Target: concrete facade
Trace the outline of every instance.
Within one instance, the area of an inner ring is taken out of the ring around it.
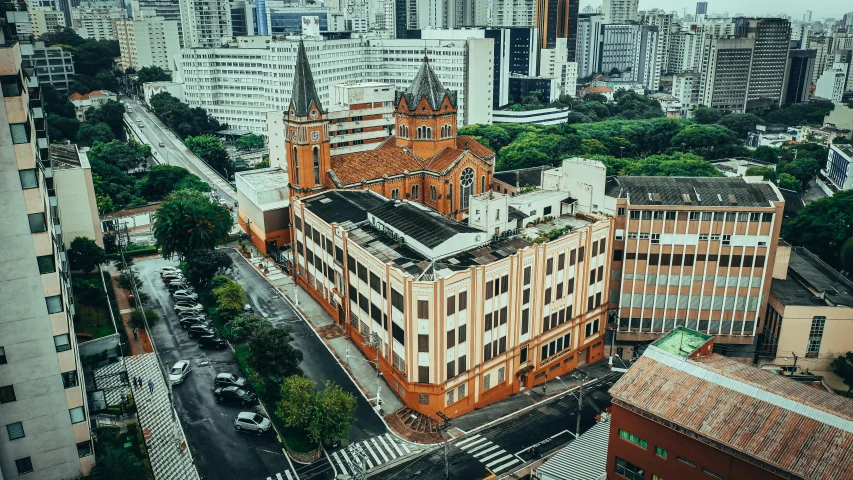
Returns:
[[[114,21],[127,18],[127,10],[119,7],[96,6],[86,7],[80,6],[71,8],[72,24],[77,34],[86,39],[103,40],[116,40]]]
[[[147,18],[119,20],[115,21],[116,37],[119,42],[122,61],[124,68],[131,67],[138,70],[144,67],[156,66],[170,72],[174,70],[174,56],[180,54],[180,47],[179,22],[167,20],[162,17],[145,17]]]
[[[189,48],[210,48],[217,47],[223,44],[223,39],[228,39],[232,37],[233,31],[230,6],[227,0],[187,0],[180,2],[181,14],[181,23],[183,30],[184,47]]]

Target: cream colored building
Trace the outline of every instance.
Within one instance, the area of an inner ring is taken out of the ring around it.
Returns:
[[[778,368],[786,371],[792,368],[796,360],[797,373],[808,373],[823,376],[827,384],[840,391],[846,391],[848,387],[832,371],[830,364],[834,359],[853,349],[853,283],[804,248],[779,245],[769,299],[765,315],[765,330],[759,348],[759,363],[764,368]]]
[[[103,247],[103,238],[90,164],[87,156],[84,152],[80,152],[75,144],[67,145],[50,145],[50,161],[53,172],[54,184],[57,200],[57,212],[61,215],[63,222],[63,240],[65,247],[69,248],[72,241],[78,237],[84,237],[92,239],[99,245]]]
[[[163,17],[156,16],[133,19],[119,20],[115,21],[116,37],[119,43],[123,68],[131,67],[138,70],[144,67],[156,66],[170,72],[174,70],[174,57],[180,53],[180,25],[178,21],[167,20]]]
[[[124,8],[107,6],[79,6],[71,8],[72,25],[76,33],[85,39],[102,40],[115,40],[115,20],[127,19],[127,12]]]
[[[31,7],[28,11],[33,34],[36,39],[44,34],[58,31],[65,27],[65,18],[63,12],[47,7]]]

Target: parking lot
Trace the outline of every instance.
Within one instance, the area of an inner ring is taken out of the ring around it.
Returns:
[[[143,289],[151,298],[148,307],[156,309],[162,318],[152,330],[152,336],[161,359],[168,371],[178,360],[189,360],[192,369],[182,383],[174,386],[173,391],[174,403],[202,478],[211,479],[229,478],[256,479],[275,478],[278,473],[284,478],[289,478],[290,466],[272,429],[264,434],[237,432],[234,426],[235,417],[242,411],[258,411],[259,407],[242,407],[215,402],[213,391],[214,379],[218,373],[227,372],[240,375],[239,367],[230,348],[216,349],[199,349],[197,339],[191,339],[186,330],[182,329],[173,308],[174,304],[170,294],[160,277],[159,272],[161,267],[178,264],[160,259],[151,259],[135,263],[143,284]]]

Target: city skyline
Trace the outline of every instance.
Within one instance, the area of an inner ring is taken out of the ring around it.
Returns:
[[[747,4],[733,0],[713,0],[708,2],[708,14],[722,14],[727,11],[730,17],[738,14],[759,16],[764,15],[772,16],[782,13],[789,15],[794,19],[801,19],[807,9],[792,0],[783,0],[779,2],[770,2],[766,0]],[[684,9],[689,15],[695,12],[696,0],[679,0],[675,1],[659,0],[639,0],[639,10],[645,10],[656,8],[666,11],[675,11],[680,14]],[[844,8],[839,5],[812,5],[812,20],[820,20],[826,18],[842,18],[844,14]],[[589,5],[594,8],[601,6],[601,2],[597,0],[583,0],[580,6],[581,10]]]

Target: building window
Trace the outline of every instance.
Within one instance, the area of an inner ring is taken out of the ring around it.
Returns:
[[[45,274],[52,273],[56,271],[54,255],[36,256],[40,274]]]
[[[617,215],[620,216],[625,216],[626,210],[624,207],[619,207],[617,210]]]
[[[721,479],[725,478],[721,475],[706,468],[702,468],[702,472],[715,478]]]
[[[519,359],[519,363],[523,364],[527,362],[528,360],[528,347],[526,346],[520,349]]]
[[[5,347],[0,347],[0,365],[8,363],[7,362],[7,358],[5,352]]]
[[[29,129],[27,124],[20,123],[22,124],[10,124],[11,135],[13,144],[22,144],[29,143]]]
[[[811,325],[807,348],[806,357],[811,358],[817,358],[819,353],[826,320],[826,316],[814,316]]]
[[[80,458],[92,455],[92,442],[88,440],[83,442],[77,443],[77,447],[78,455]]]
[[[615,469],[615,473],[630,480],[644,480],[644,471],[643,469],[624,460],[616,456]]]
[[[8,436],[9,436],[9,440],[13,440],[21,438],[25,436],[23,427],[22,422],[15,422],[17,423],[8,424],[6,425]]]
[[[16,397],[13,385],[8,385],[6,386],[0,387],[0,404],[10,403],[16,401]]]
[[[684,458],[680,456],[676,456],[677,460],[688,465],[692,467],[696,467],[696,464],[691,461]]]
[[[54,340],[56,351],[59,352],[66,351],[71,349],[70,342],[68,334],[62,334],[60,335],[54,336]]]
[[[501,383],[505,381],[505,367],[500,367],[498,370],[498,383]]]
[[[69,410],[70,416],[72,424],[83,422],[86,420],[84,411],[83,407],[76,407]]]
[[[729,234],[723,234],[722,237],[722,245],[731,245],[731,235]]]
[[[597,333],[598,333],[599,329],[599,319],[596,319],[586,324],[585,331],[586,334],[585,337],[588,337]]]
[[[474,170],[470,167],[466,167],[462,172],[460,176],[460,210],[464,210],[468,208],[471,194],[472,196],[472,189],[474,174]]]
[[[619,432],[619,437],[637,445],[644,449],[648,447],[647,441],[640,438],[624,430],[620,429]]]
[[[398,200],[399,198],[399,189],[395,189],[397,188],[391,190],[391,199],[394,200]]]
[[[71,371],[62,373],[61,376],[62,376],[63,384],[65,389],[76,387],[78,386],[78,378],[76,369]]]
[[[27,169],[19,171],[19,175],[22,187],[22,189],[32,189],[38,187],[38,177],[36,169]]]
[[[665,459],[668,458],[668,451],[656,445],[655,450],[655,454],[660,457]]]
[[[44,213],[40,212],[41,213],[28,214],[28,218],[31,232],[32,234],[44,232],[47,230],[47,226],[45,217]]]
[[[317,147],[312,148],[313,154],[313,159],[314,181],[315,185],[320,185],[320,171],[319,152],[319,148]]]
[[[491,384],[491,374],[488,374],[483,376],[483,389],[484,391],[490,389],[491,387],[490,382]]]
[[[481,186],[480,193],[481,193],[485,192],[486,182],[486,178],[485,176],[481,176]],[[499,220],[499,213],[498,216],[497,215],[496,220]]]
[[[433,203],[434,202],[437,200],[437,191],[435,186],[431,184],[430,189],[430,199]]]
[[[33,467],[32,462],[30,457],[26,457],[19,459],[15,460],[16,467],[18,475],[29,473],[33,471]]]
[[[62,298],[59,294],[55,296],[47,297],[45,298],[48,312],[50,314],[58,313],[63,311]]]
[[[446,394],[446,405],[449,405],[455,402],[454,398],[455,390],[449,390]]]
[[[418,200],[419,196],[419,187],[418,185],[414,185],[413,187],[412,185],[411,195],[413,200]]]
[[[464,384],[459,385],[457,389],[457,398],[460,399],[464,398],[466,395],[466,384],[462,383]]]
[[[299,168],[298,157],[297,148],[293,147],[292,153],[293,161],[295,178],[297,185],[300,183],[299,172]]]

